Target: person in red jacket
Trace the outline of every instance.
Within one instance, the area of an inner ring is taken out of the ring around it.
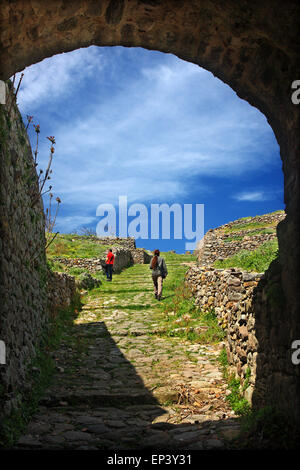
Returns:
[[[112,249],[109,249],[106,260],[106,271],[107,281],[112,281],[112,275],[114,260],[115,257],[113,253],[112,254]]]

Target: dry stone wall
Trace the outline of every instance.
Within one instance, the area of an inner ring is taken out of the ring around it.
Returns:
[[[19,404],[21,394],[26,382],[26,368],[34,356],[42,332],[46,326],[48,318],[47,275],[46,259],[44,252],[45,240],[43,208],[41,200],[33,200],[38,188],[36,173],[34,168],[31,147],[21,117],[16,106],[0,105],[0,262],[0,339],[6,343],[6,364],[0,365],[0,398],[1,404],[0,417],[8,413]],[[6,89],[8,94],[8,85]]]
[[[151,256],[143,249],[136,249],[122,248],[117,246],[113,246],[112,251],[115,255],[114,268],[114,272],[117,273],[121,272],[123,269],[133,264],[144,264],[150,262]],[[66,258],[58,257],[52,258],[56,261],[68,267],[75,267],[87,270],[88,271],[94,273],[105,270],[105,264],[106,254],[99,258]]]
[[[89,240],[94,241],[93,242],[101,245],[105,245],[111,247],[115,246],[121,248],[132,250],[136,250],[136,245],[135,238],[133,237],[120,238],[118,237],[99,237],[91,235],[90,234],[89,239]],[[81,237],[77,235],[73,237],[76,238],[76,237],[80,239]],[[85,238],[87,237],[82,237]]]
[[[137,248],[131,252],[134,264],[146,264],[150,263],[152,256],[143,249],[141,248]]]
[[[250,216],[246,221],[240,220],[244,223],[255,223],[273,226],[273,233],[265,233],[265,228],[256,228],[235,231],[234,233],[230,232],[230,229],[237,228],[240,226],[237,221],[227,223],[215,229],[209,230],[205,235],[203,240],[198,245],[196,252],[198,260],[201,265],[211,265],[217,260],[221,260],[233,255],[242,250],[247,250],[252,251],[256,249],[262,244],[277,238],[275,228],[280,221],[284,220],[285,216],[284,212],[277,212],[268,214],[251,218]],[[230,240],[234,236],[239,238],[236,240]],[[252,234],[254,230],[258,234]]]
[[[77,291],[77,287],[74,276],[69,275],[66,273],[55,272],[49,271],[48,274],[47,288],[48,296],[48,301],[51,313],[52,314],[60,309],[69,307],[74,299]]]
[[[95,273],[102,270],[104,261],[102,258],[68,258],[56,257],[52,259],[70,268],[76,267],[77,268],[84,269],[90,272]]]
[[[214,308],[220,324],[227,330],[227,355],[231,372],[240,378],[242,385],[247,380],[248,385],[244,392],[246,399],[253,404],[255,408],[271,405],[278,407],[279,400],[282,387],[286,390],[286,398],[285,404],[292,403],[296,393],[294,382],[295,369],[291,360],[291,350],[288,342],[291,332],[283,313],[286,307],[286,301],[281,282],[282,271],[278,260],[274,260],[265,273],[251,273],[233,268],[224,270],[220,270],[209,267],[191,267],[186,274],[186,281],[196,299],[196,303],[202,310],[210,310]],[[276,341],[278,327],[281,333],[280,342]],[[291,417],[293,411],[287,407]]]
[[[256,376],[256,368],[257,348],[258,342],[255,330],[255,317],[253,309],[253,297],[260,280],[264,277],[264,273],[252,273],[234,268],[222,270],[209,267],[204,267],[192,266],[186,274],[186,281],[195,298],[196,305],[204,311],[211,311],[213,308],[217,315],[219,323],[227,332],[227,355],[231,370],[241,379],[242,385],[250,372],[250,383],[245,392],[246,397],[251,403]]]
[[[45,254],[45,227],[43,203],[39,196],[38,182],[30,143],[18,108],[7,99],[7,105],[0,105],[0,300],[0,340],[4,341],[6,350],[5,364],[0,364],[0,432],[2,419],[20,406],[23,392],[31,388],[31,365],[43,335],[47,334],[50,316],[58,309],[69,306],[76,292],[75,279],[65,274],[49,272]],[[10,84],[6,84],[6,97],[9,97]]]

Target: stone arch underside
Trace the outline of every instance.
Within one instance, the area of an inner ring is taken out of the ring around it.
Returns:
[[[290,346],[293,340],[300,339],[300,291],[300,207],[299,108],[291,102],[291,83],[300,78],[299,63],[299,30],[300,6],[298,0],[240,0],[117,0],[52,0],[48,2],[41,0],[2,0],[0,10],[0,47],[1,51],[0,78],[6,79],[30,65],[55,54],[93,45],[104,46],[135,46],[170,53],[205,68],[233,88],[239,96],[264,113],[275,134],[280,146],[284,176],[284,189],[287,218],[278,226],[282,285],[287,304],[282,314],[285,329],[282,333],[282,322],[272,324],[272,334],[269,339],[270,343],[264,354],[272,350],[276,359],[276,344],[285,350],[285,357],[280,357],[282,373],[287,379],[273,377],[274,399],[284,401],[291,414],[300,422],[300,371],[290,362]]]

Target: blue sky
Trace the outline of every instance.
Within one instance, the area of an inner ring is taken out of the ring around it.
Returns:
[[[91,47],[52,57],[25,69],[22,83],[18,96],[18,102],[25,124],[27,114],[34,116],[33,122],[40,125],[39,167],[45,169],[49,153],[49,142],[45,136],[55,136],[56,142],[51,183],[54,195],[62,199],[55,229],[63,233],[72,233],[84,226],[95,228],[100,219],[96,214],[98,204],[111,203],[118,209],[118,197],[126,194],[129,206],[134,203],[145,204],[150,211],[150,204],[204,204],[204,231],[241,217],[258,215],[284,208],[283,199],[283,177],[278,144],[266,118],[258,110],[239,98],[231,88],[197,65],[185,62],[172,55],[138,48],[106,47]],[[186,240],[173,240],[171,231],[171,240],[137,240],[137,246],[153,249],[184,251]],[[34,128],[30,126],[29,133],[34,149]]]

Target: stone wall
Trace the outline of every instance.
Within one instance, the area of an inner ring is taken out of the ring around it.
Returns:
[[[119,273],[125,268],[133,264],[144,264],[150,262],[151,257],[143,248],[133,249],[123,248],[116,246],[112,246],[112,251],[115,255],[114,268],[114,273]],[[88,271],[94,273],[98,271],[105,271],[105,265],[106,253],[100,258],[68,258],[56,257],[52,259],[57,261],[64,265],[68,267],[77,267]]]
[[[73,277],[65,273],[55,272],[49,271],[48,274],[47,288],[48,296],[48,301],[51,314],[53,314],[60,309],[69,307],[74,299],[77,291],[77,288],[74,275]]]
[[[121,248],[129,250],[134,250],[136,249],[136,245],[135,238],[133,237],[121,238],[115,237],[117,238],[107,238],[109,239],[102,238],[100,239],[100,243],[103,244],[110,245]],[[98,242],[99,244],[99,239],[98,238]]]
[[[204,311],[214,310],[217,315],[219,323],[226,331],[227,337],[227,355],[231,373],[240,378],[242,386],[245,382],[247,378],[248,385],[244,392],[245,398],[257,408],[270,404],[276,404],[278,400],[278,389],[283,384],[293,383],[293,367],[291,361],[289,349],[284,347],[284,343],[280,346],[274,340],[274,331],[280,324],[283,339],[287,334],[288,328],[282,315],[285,307],[285,300],[281,285],[281,273],[278,261],[274,261],[265,273],[259,273],[249,272],[234,268],[222,270],[203,266],[193,266],[186,272],[186,282],[194,296],[196,305]],[[290,389],[290,400],[296,390]],[[289,363],[289,367],[284,366]]]
[[[101,245],[105,245],[112,248],[113,246],[117,246],[117,247],[131,250],[135,250],[136,249],[136,245],[135,238],[133,237],[120,238],[118,237],[99,237],[91,235],[87,237],[92,241]],[[80,240],[81,236],[75,235],[74,238],[79,238]],[[82,237],[82,238],[86,239],[86,237]]]
[[[95,273],[98,271],[103,271],[103,267],[104,259],[102,258],[68,258],[56,257],[52,259],[68,267],[69,268],[74,268],[72,267],[83,269],[90,272]]]
[[[196,305],[203,311],[211,311],[213,308],[217,315],[219,323],[227,332],[227,357],[232,370],[239,376],[243,383],[248,371],[251,371],[250,385],[247,389],[246,394],[247,399],[251,402],[256,375],[257,339],[255,333],[255,320],[254,313],[251,308],[255,289],[264,275],[263,273],[251,273],[234,268],[225,270],[193,266],[186,272],[186,282],[194,296]]]
[[[285,218],[285,214],[282,212],[277,212],[260,216],[252,217],[240,221],[240,228],[242,228],[242,223],[262,223],[267,226],[269,224],[273,226],[273,233],[264,233],[265,228],[250,229],[234,231],[233,233],[229,231],[232,228],[239,228],[238,221],[230,222],[215,229],[210,229],[205,235],[202,241],[198,245],[195,251],[199,262],[202,265],[211,265],[217,260],[221,260],[235,254],[241,250],[255,250],[262,244],[277,238],[276,229],[277,224]],[[239,237],[239,239],[230,241],[233,235]],[[256,234],[251,234],[255,231]]]
[[[42,332],[46,326],[48,318],[47,309],[47,270],[44,250],[45,242],[43,209],[41,199],[35,198],[38,189],[36,172],[34,166],[30,144],[20,115],[16,106],[12,107],[9,115],[9,105],[0,105],[0,223],[0,339],[6,343],[6,365],[0,365],[0,392],[1,406],[0,415],[7,414],[19,404],[20,394],[25,384],[26,365],[32,360]]]
[[[137,248],[131,252],[132,254],[133,262],[136,264],[146,264],[150,263],[152,256],[143,249],[141,248]]]

